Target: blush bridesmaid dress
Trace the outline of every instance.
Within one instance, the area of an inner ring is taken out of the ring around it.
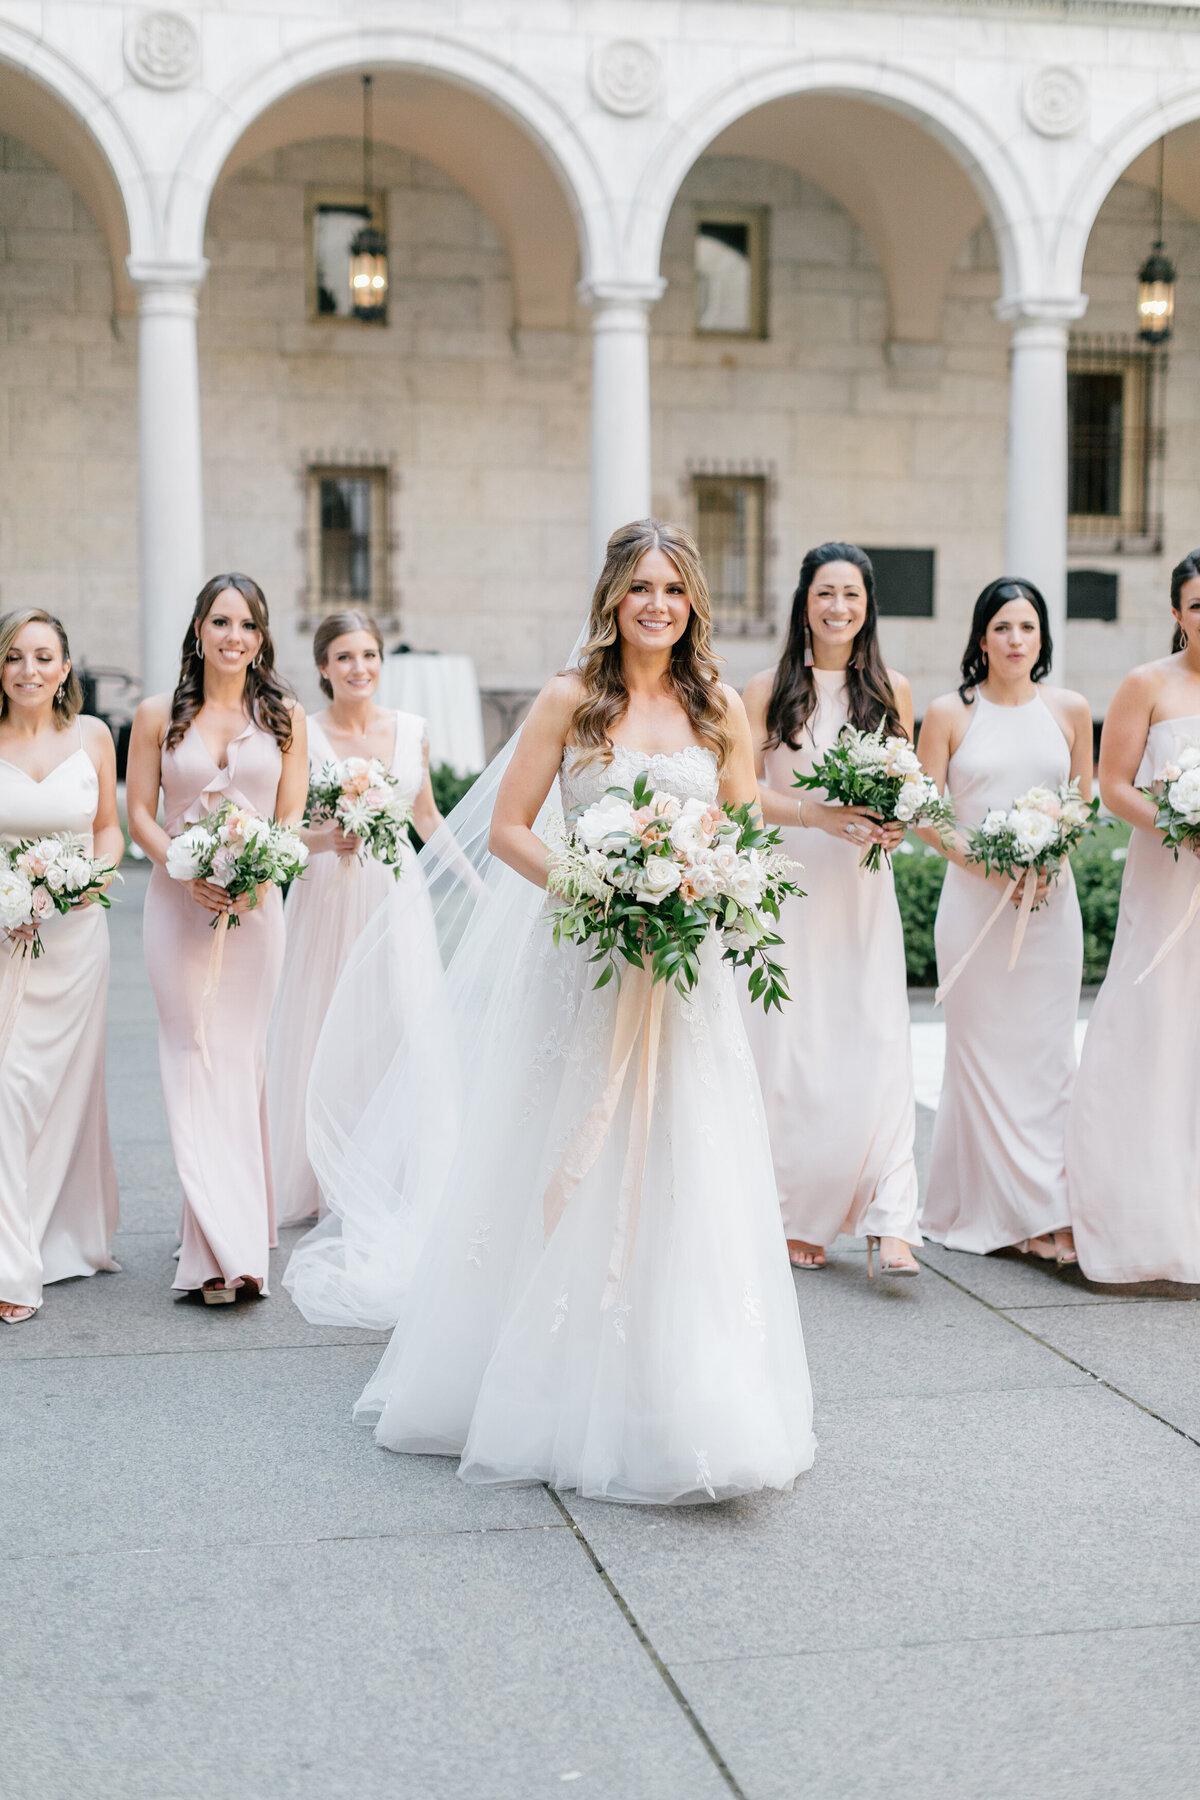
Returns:
[[[838,1235],[893,1237],[919,1247],[917,1174],[914,1160],[915,1106],[903,931],[890,866],[874,873],[860,868],[861,848],[827,833],[798,827],[783,829],[784,848],[803,866],[798,880],[807,897],[784,901],[779,928],[785,942],[776,954],[787,970],[791,1002],[769,1016],[743,996],[744,1016],[762,1087],[786,1238],[828,1247]],[[844,673],[813,668],[819,700],[798,751],[779,745],[765,755],[764,782],[780,793],[792,791],[793,773],[810,773],[817,758],[833,745],[849,717]]]
[[[104,1055],[110,944],[105,910],[93,904],[64,915],[52,914],[41,930],[42,954],[36,959],[0,943],[0,1020],[16,1003],[15,1024],[0,1066],[0,1300],[38,1309],[45,1284],[119,1268],[110,1251],[118,1220],[118,1187],[107,1122]],[[100,782],[79,734],[78,746],[41,781],[0,758],[0,834],[5,845],[57,832],[77,832],[90,850]]]
[[[325,1210],[306,1149],[306,1096],[315,1048],[337,980],[354,943],[371,916],[394,889],[397,877],[378,861],[325,854],[311,858],[303,880],[292,885],[285,908],[286,944],[281,978],[268,1040],[267,1085],[278,1224],[292,1225]],[[403,799],[411,805],[425,782],[428,738],[424,718],[407,712],[395,712],[395,740],[390,769]],[[309,766],[313,775],[340,759],[323,732],[319,715],[307,718]],[[404,846],[401,881],[421,880],[412,846]],[[404,941],[413,956],[437,947],[415,933]]]
[[[1017,913],[1011,905],[1001,914],[944,1000],[947,1039],[945,1077],[934,1128],[930,1172],[921,1223],[926,1235],[952,1249],[985,1253],[1070,1226],[1063,1144],[1076,1067],[1074,1038],[1083,962],[1083,924],[1071,869],[1067,863],[1044,904],[1031,914],[1016,968],[1007,970]],[[1071,752],[1065,735],[1041,695],[1017,707],[1000,707],[977,695],[965,736],[948,764],[948,784],[960,824],[977,827],[990,809],[1007,809],[1034,785],[1056,789],[1070,778]],[[953,864],[947,868],[934,930],[939,974],[942,981],[972,944],[999,900],[996,888]]]
[[[1137,981],[1186,912],[1200,878],[1200,860],[1186,851],[1176,861],[1157,833],[1135,829],[1130,837],[1112,956],[1090,1019],[1067,1125],[1067,1182],[1078,1257],[1084,1274],[1096,1282],[1120,1284],[1156,1279],[1200,1284],[1200,1105],[1197,1100],[1197,1071],[1200,1067],[1200,920],[1196,921],[1143,983]],[[1135,784],[1147,787],[1187,741],[1200,742],[1200,715],[1152,724]]]
[[[227,1286],[249,1277],[266,1294],[269,1252],[276,1240],[265,1084],[266,1035],[282,965],[284,932],[281,896],[277,888],[227,932],[220,983],[206,1032],[211,1068],[206,1070],[195,1036],[212,945],[211,915],[157,864],[152,872],[144,910],[144,950],[159,1017],[160,1070],[173,1150],[183,1194],[181,1246],[174,1288],[190,1291],[219,1276]],[[215,763],[194,723],[179,744],[161,756],[165,830],[174,837],[226,799],[268,818],[274,815],[283,759],[275,738],[251,721],[229,744],[225,768]]]

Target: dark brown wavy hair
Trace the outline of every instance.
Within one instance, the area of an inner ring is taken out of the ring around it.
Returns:
[[[619,528],[609,539],[604,565],[593,595],[586,642],[581,652],[578,671],[587,691],[572,720],[570,740],[585,751],[585,760],[598,755],[607,763],[614,753],[610,731],[627,710],[629,697],[622,665],[622,643],[617,621],[618,608],[631,589],[637,564],[648,551],[660,549],[676,567],[691,606],[686,629],[671,649],[668,682],[702,743],[713,752],[722,770],[734,745],[727,721],[727,705],[711,643],[711,604],[699,549],[684,528],[645,518]]]
[[[1188,553],[1172,571],[1170,589],[1172,609],[1181,613],[1181,597],[1183,586],[1192,579],[1200,578],[1200,549]],[[1176,655],[1186,647],[1187,639],[1181,618],[1176,620],[1171,652]]]
[[[883,722],[889,735],[906,735],[878,642],[878,616],[873,566],[864,551],[851,544],[834,541],[810,549],[803,559],[793,600],[786,641],[776,672],[766,714],[767,749],[785,744],[795,751],[817,707],[817,689],[812,670],[805,660],[809,634],[807,607],[810,590],[821,568],[837,561],[851,564],[861,572],[867,601],[864,622],[855,638],[846,675],[849,723],[859,730],[873,731]]]
[[[65,628],[57,617],[40,608],[26,607],[16,609],[0,617],[0,670],[4,666],[18,634],[27,624],[38,623],[49,627],[56,633],[64,661],[70,664],[70,651]],[[83,697],[81,685],[71,666],[67,675],[56,692],[53,703],[53,716],[56,728],[61,730],[70,724],[82,709]],[[0,686],[0,721],[8,715],[8,697]]]
[[[333,687],[327,676],[320,672],[327,661],[331,645],[338,637],[357,631],[365,631],[374,637],[382,659],[384,648],[384,640],[378,624],[368,613],[355,607],[325,616],[315,631],[313,643],[313,655],[319,678],[319,690],[331,701],[334,697]]]
[[[199,643],[199,630],[220,594],[233,589],[246,601],[254,624],[262,639],[259,651],[245,674],[245,704],[254,723],[274,736],[281,752],[290,748],[292,740],[291,690],[274,671],[274,644],[270,635],[267,602],[258,584],[244,574],[233,572],[212,577],[198,593],[182,646],[180,674],[172,699],[170,720],[163,747],[168,750],[180,743],[204,702],[204,662]]]

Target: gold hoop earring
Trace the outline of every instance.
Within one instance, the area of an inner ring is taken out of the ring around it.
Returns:
[[[1181,650],[1185,650],[1189,647],[1190,640],[1188,632],[1180,625]]]

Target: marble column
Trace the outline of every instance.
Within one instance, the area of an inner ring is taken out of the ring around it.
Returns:
[[[593,312],[593,358],[591,456],[590,564],[593,577],[602,567],[607,540],[614,528],[651,513],[651,424],[649,358],[649,311],[665,289],[664,281],[641,282],[583,283],[579,292]]]
[[[139,553],[140,634],[144,691],[172,691],[178,674],[180,646],[194,599],[206,577],[203,542],[202,461],[197,340],[197,296],[208,266],[130,262],[127,266],[138,295]]]

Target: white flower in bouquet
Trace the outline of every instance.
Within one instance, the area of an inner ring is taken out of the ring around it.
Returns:
[[[681,867],[671,858],[653,855],[648,857],[642,865],[632,891],[643,902],[656,905],[668,894],[679,888],[683,874]]]
[[[1014,840],[1022,860],[1031,863],[1036,862],[1042,854],[1055,843],[1059,835],[1057,820],[1044,812],[1029,810],[1014,810],[1012,829]]]
[[[1200,744],[1193,740],[1189,740],[1184,743],[1179,756],[1179,763],[1181,771],[1186,772],[1200,768]]]
[[[610,792],[599,801],[585,809],[576,823],[576,834],[587,849],[623,849],[629,837],[638,835],[633,805]]]
[[[187,881],[198,879],[202,868],[207,859],[209,847],[209,838],[203,827],[195,824],[169,842],[166,861],[166,872],[173,879]]]
[[[888,773],[906,780],[911,777],[920,777],[923,773],[922,766],[911,743],[906,738],[892,737],[885,741],[885,766]]]
[[[953,822],[953,807],[924,772],[908,739],[898,734],[885,737],[882,724],[871,733],[847,724],[834,745],[820,755],[810,773],[794,776],[793,786],[821,791],[829,804],[862,807],[881,822],[932,826],[945,838]],[[862,867],[876,872],[889,858],[879,842],[870,845],[860,860]]]
[[[76,855],[71,857],[66,866],[67,886],[75,891],[81,891],[87,888],[92,878],[92,863],[84,856]]]
[[[343,829],[348,835],[362,838],[367,836],[376,817],[364,794],[346,802],[339,808],[340,818]]]
[[[1169,785],[1166,796],[1173,810],[1189,824],[1200,824],[1200,763],[1193,766],[1181,769],[1180,776]]]
[[[62,893],[67,885],[67,877],[66,868],[57,860],[47,865],[43,879],[46,885],[52,893]]]
[[[694,856],[697,852],[707,849],[711,843],[716,822],[713,810],[704,802],[694,797],[685,801],[677,818],[669,827],[668,837],[672,847],[686,857]]]
[[[929,784],[925,778],[914,779],[906,779],[900,789],[895,801],[895,817],[898,822],[910,823],[916,819],[929,803]]]
[[[54,897],[52,891],[44,885],[39,884],[33,888],[31,905],[33,922],[40,924],[47,919],[56,910]]]
[[[850,743],[849,753],[851,762],[857,767],[865,769],[884,769],[888,767],[889,747],[880,734],[855,732]]]
[[[987,813],[978,829],[983,836],[993,838],[999,836],[1007,829],[1008,821],[1008,816],[1003,810],[993,809]]]
[[[33,917],[33,890],[27,878],[4,859],[0,863],[0,929],[7,932],[29,924]]]

